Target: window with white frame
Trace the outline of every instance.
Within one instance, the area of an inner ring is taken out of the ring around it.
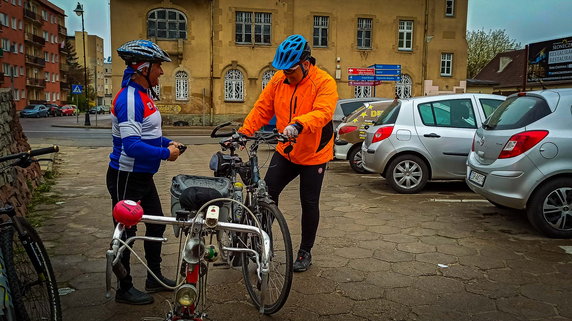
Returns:
[[[270,44],[271,29],[272,23],[272,17],[271,13],[257,12],[250,12],[236,11],[235,34],[235,42],[238,44],[263,44],[267,45]]]
[[[23,88],[21,91],[21,98],[26,98],[26,92]]]
[[[451,53],[442,53],[441,56],[441,65],[440,72],[441,76],[451,76],[452,74],[452,68],[453,54]]]
[[[373,86],[355,86],[354,89],[354,94],[355,98],[365,98],[372,97],[372,90]]]
[[[357,33],[357,45],[358,49],[371,49],[372,47],[371,43],[372,33],[372,20],[374,19],[368,18],[358,18]]]
[[[267,85],[271,79],[274,75],[276,71],[274,70],[268,70],[264,72],[262,76],[262,89],[264,89]]]
[[[412,80],[410,76],[406,74],[402,74],[399,81],[396,82],[396,97],[401,98],[408,98],[412,96]]]
[[[45,92],[45,99],[46,101],[50,101],[51,96],[50,98],[50,92]]]
[[[399,22],[398,45],[398,49],[401,50],[412,50],[413,28],[413,21],[407,20],[400,20]]]
[[[160,99],[160,95],[161,89],[159,84],[153,87],[153,91],[155,92],[157,98]]]
[[[9,17],[8,15],[4,13],[0,13],[0,24],[4,26],[8,26]]]
[[[175,82],[176,100],[188,100],[189,96],[188,76],[187,72],[183,71],[177,71],[175,75]]]
[[[236,69],[231,69],[226,72],[225,78],[225,91],[224,93],[225,97],[225,101],[231,101],[240,102],[244,101],[244,79],[243,75],[241,71]]]
[[[11,25],[12,29],[16,30],[17,28],[17,18],[13,17],[12,20],[12,21]]]
[[[328,47],[328,36],[329,16],[314,16],[313,39],[313,47]]]
[[[162,9],[156,9],[149,12],[147,20],[147,25],[148,37],[155,37],[161,39],[187,39],[187,23],[186,16],[178,10],[161,8]]]
[[[445,0],[445,16],[454,16],[454,0]]]

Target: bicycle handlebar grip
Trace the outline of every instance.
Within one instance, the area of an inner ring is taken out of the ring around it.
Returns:
[[[29,153],[31,157],[47,154],[57,152],[59,151],[59,147],[56,145],[53,146],[29,151]]]
[[[224,137],[229,137],[234,133],[217,134],[218,130],[231,124],[231,122],[226,122],[224,123],[219,125],[215,127],[211,133],[211,138]]]

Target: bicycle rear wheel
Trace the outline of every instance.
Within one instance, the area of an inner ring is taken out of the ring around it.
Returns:
[[[271,254],[269,274],[265,282],[266,286],[262,286],[262,281],[258,279],[257,270],[257,265],[253,255],[249,253],[242,253],[243,274],[245,285],[250,297],[257,308],[260,309],[261,303],[261,298],[264,298],[264,314],[272,314],[280,310],[286,301],[288,297],[291,287],[293,270],[292,266],[293,262],[291,239],[287,224],[281,212],[275,204],[263,201],[258,203],[259,209],[255,214],[260,222],[264,231],[271,237]],[[247,247],[254,249],[257,253],[261,253],[259,237],[251,235],[241,235]],[[250,215],[244,215],[244,223],[251,225],[255,225]]]
[[[7,273],[6,266],[4,262],[4,255],[1,246],[0,249],[0,321],[15,321],[16,319],[15,311],[14,306],[14,301],[11,293],[12,291],[8,283]],[[10,233],[6,230],[12,227],[0,228],[0,233]]]
[[[62,321],[62,315],[58,290],[53,270],[46,250],[39,236],[33,227],[24,219],[20,217],[13,217],[23,228],[27,235],[22,241],[12,229],[12,233],[2,233],[1,238],[2,250],[4,251],[9,283],[14,290],[13,293],[18,320],[27,321],[43,320]]]

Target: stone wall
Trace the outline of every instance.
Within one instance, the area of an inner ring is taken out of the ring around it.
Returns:
[[[33,190],[41,181],[42,177],[39,165],[36,163],[25,169],[17,167],[7,167],[6,165],[14,161],[0,163],[0,205],[8,203],[15,207],[18,215],[25,216],[27,211],[26,206],[31,199]],[[0,156],[4,156],[29,150],[30,146],[20,124],[13,99],[12,92],[8,89],[0,89]]]

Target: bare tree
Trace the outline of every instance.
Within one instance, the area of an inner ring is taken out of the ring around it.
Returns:
[[[511,50],[521,49],[521,44],[510,38],[504,29],[497,29],[486,32],[481,29],[474,31],[467,31],[468,55],[468,61],[467,72],[468,78],[474,78],[489,61],[495,57],[499,53]]]

